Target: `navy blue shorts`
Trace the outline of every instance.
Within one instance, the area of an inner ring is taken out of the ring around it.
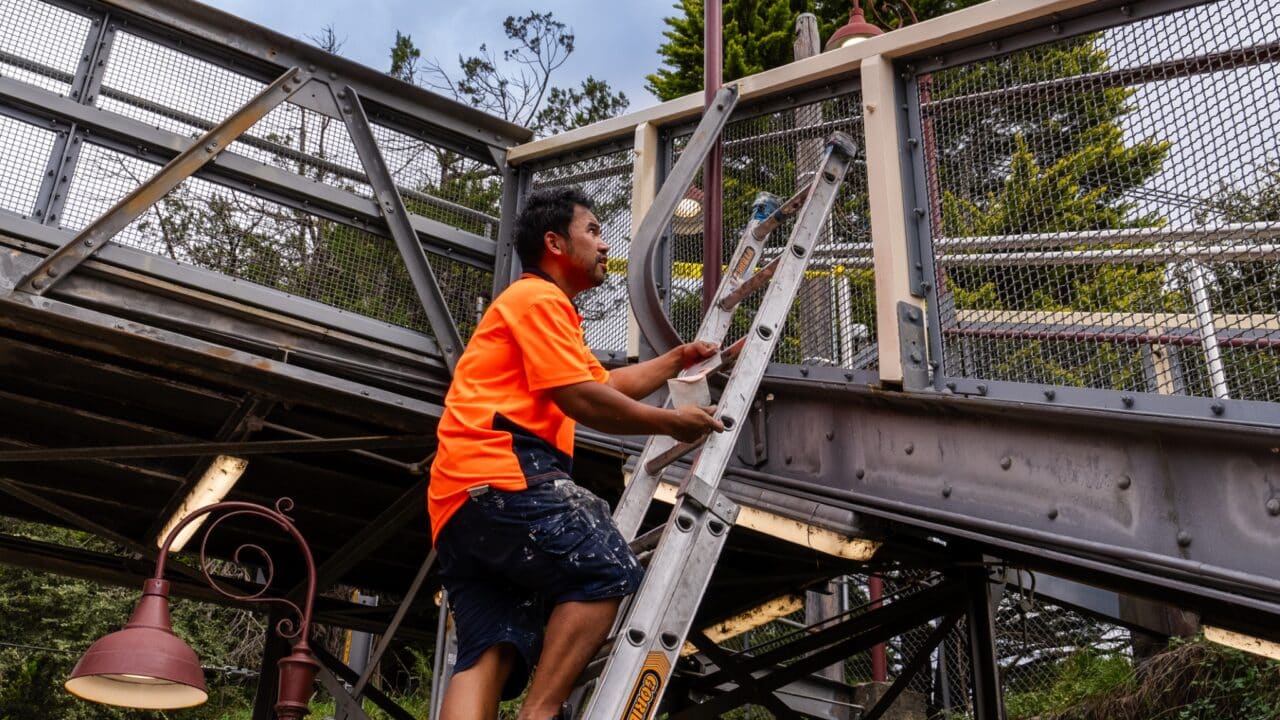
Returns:
[[[470,499],[447,522],[436,541],[442,581],[452,608],[459,645],[455,673],[472,667],[487,649],[499,643],[511,643],[517,650],[516,664],[504,688],[503,699],[515,697],[522,692],[541,649],[543,629],[553,607],[562,602],[599,600],[628,596],[637,590],[644,571],[617,529],[607,503],[566,478],[545,481],[518,493],[491,489]]]

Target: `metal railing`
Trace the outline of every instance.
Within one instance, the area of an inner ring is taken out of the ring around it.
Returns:
[[[1129,4],[998,0],[845,48],[738,81],[741,99],[725,131],[725,239],[732,244],[757,190],[785,195],[798,183],[824,131],[837,126],[864,139],[866,150],[830,222],[775,362],[877,372],[879,382],[915,391],[952,393],[1203,418],[1275,423],[1280,373],[1280,150],[1274,143],[1280,108],[1271,89],[1280,84],[1280,9],[1243,0],[1208,3],[1168,0]],[[656,127],[664,147],[651,162],[660,172],[679,154],[699,108],[693,96],[511,150],[512,163],[555,164],[557,155],[604,143],[624,142],[639,127]],[[702,237],[673,230],[668,237],[667,313],[678,330],[697,326]],[[919,327],[904,326],[905,307],[924,313]],[[611,339],[621,338],[624,316],[609,317]]]
[[[354,97],[339,103],[336,93],[350,85],[369,116],[369,131],[407,209],[407,220],[427,253],[451,314],[465,334],[474,324],[476,309],[490,293],[502,191],[501,150],[530,136],[525,130],[203,6],[169,2],[135,3],[4,0],[0,39],[0,165],[8,181],[0,194],[0,232],[31,243],[61,245],[150,178],[194,137],[211,130],[292,65],[306,84],[115,236],[96,258],[246,302],[381,341],[417,345],[393,326],[432,334],[423,304],[385,223],[386,213],[345,123]],[[243,280],[278,292],[244,292]]]

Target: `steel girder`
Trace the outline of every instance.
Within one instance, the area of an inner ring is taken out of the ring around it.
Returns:
[[[1114,589],[1192,605],[1220,624],[1276,637],[1275,625],[1259,627],[1262,619],[1280,614],[1280,429],[1209,422],[1179,421],[1112,412],[1036,407],[942,395],[890,393],[852,384],[775,379],[765,382],[767,459],[754,468],[739,464],[728,472],[747,484],[809,498],[894,523],[900,530],[974,543],[985,552]]]

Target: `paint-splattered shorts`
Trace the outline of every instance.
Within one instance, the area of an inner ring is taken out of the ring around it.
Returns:
[[[638,590],[643,570],[613,522],[608,504],[566,478],[545,481],[518,493],[492,489],[472,496],[447,522],[437,541],[442,580],[453,611],[459,645],[455,673],[473,666],[487,649],[498,643],[509,642],[518,650],[516,665],[503,691],[504,700],[519,695],[540,652],[544,625],[555,604],[571,601],[588,601],[627,596]]]

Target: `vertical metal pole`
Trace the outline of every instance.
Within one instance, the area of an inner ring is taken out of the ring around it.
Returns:
[[[439,720],[442,701],[452,675],[457,655],[457,642],[455,633],[449,617],[449,606],[447,594],[442,591],[437,630],[437,641],[433,663],[433,676],[429,720]]]
[[[965,569],[967,615],[973,684],[973,711],[976,720],[1005,720],[995,642],[995,630],[992,585],[983,566]]]
[[[277,663],[291,652],[290,643],[273,631],[277,623],[285,617],[285,611],[275,609],[281,606],[272,605],[267,617],[267,624],[258,684],[256,690],[251,720],[274,720],[274,707],[277,701],[278,679]]]
[[[503,193],[501,203],[499,232],[496,243],[496,253],[491,298],[495,298],[512,282],[518,277],[521,267],[516,251],[515,222],[527,194],[529,173],[518,167],[508,165],[502,169],[503,181]]]
[[[884,643],[878,643],[869,650],[872,669],[872,681],[877,682],[887,682],[887,658],[886,647]],[[873,611],[881,607],[883,596],[883,581],[879,575],[871,575],[868,581],[869,609]]]
[[[718,133],[706,160],[703,173],[704,213],[703,281],[702,292],[704,311],[712,306],[719,285],[722,259],[722,144]],[[710,109],[716,101],[716,94],[723,80],[722,11],[722,0],[706,0],[704,8],[704,95],[706,108]]]
[[[1212,310],[1207,288],[1206,270],[1199,261],[1191,261],[1188,266],[1190,285],[1198,329],[1205,355],[1214,397],[1224,399],[1229,397],[1227,381],[1218,343]]]

